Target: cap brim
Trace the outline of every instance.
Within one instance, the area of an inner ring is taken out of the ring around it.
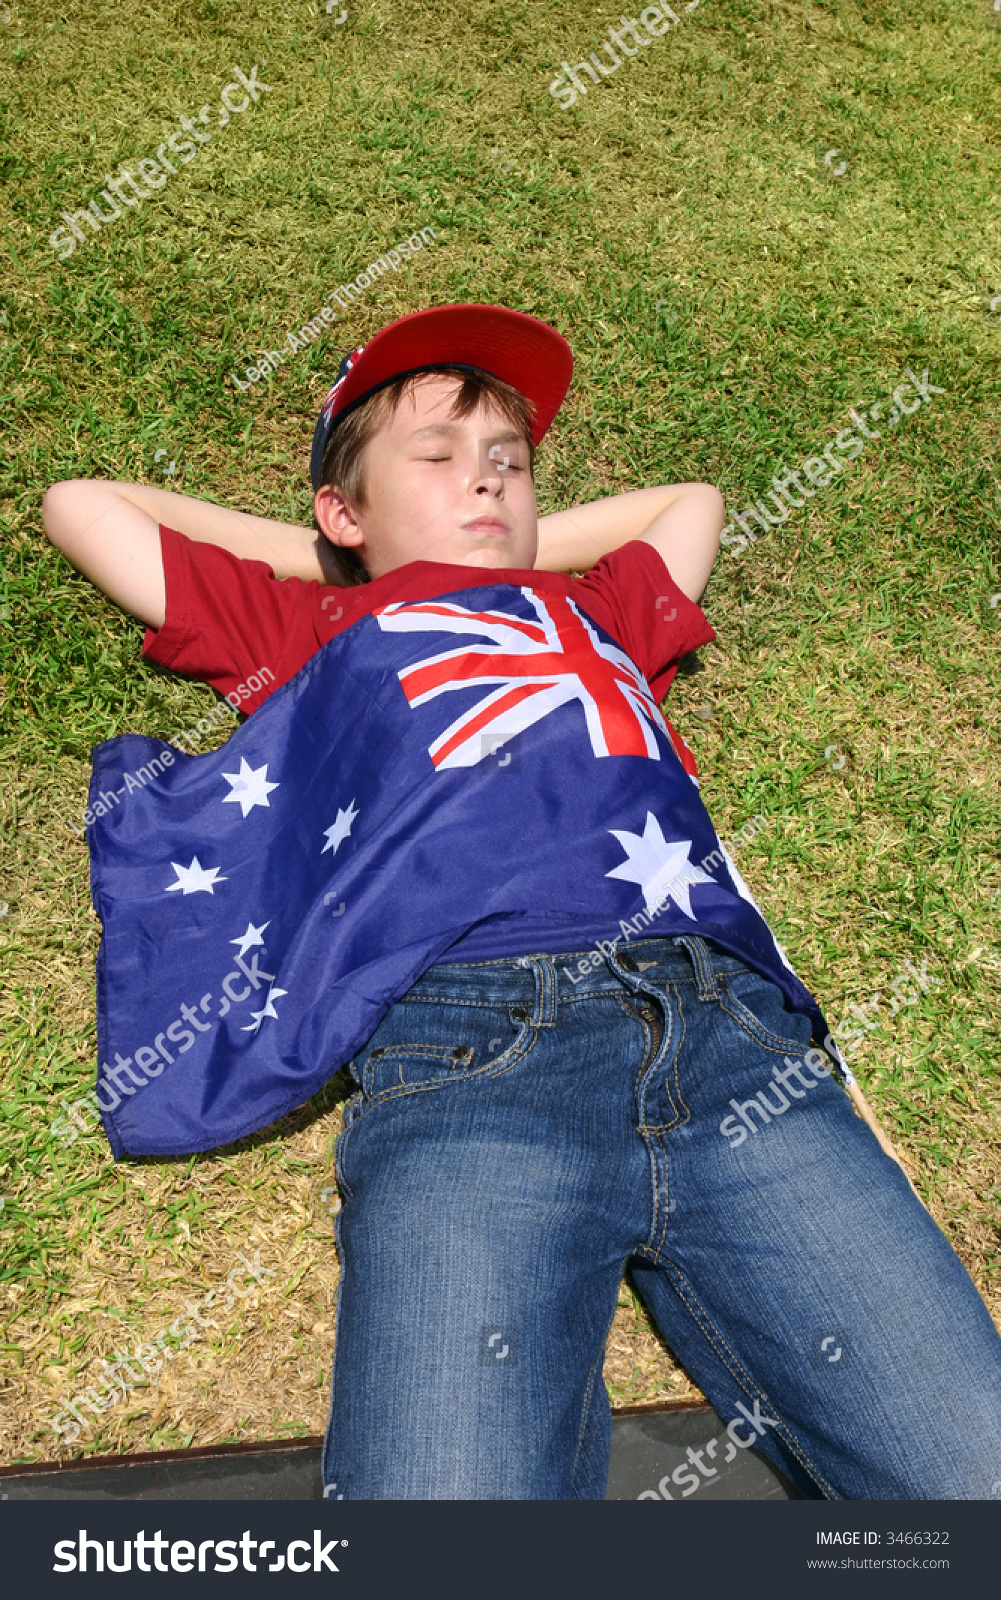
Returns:
[[[505,381],[533,403],[532,441],[537,445],[548,430],[566,394],[574,368],[570,346],[556,330],[535,317],[506,308],[479,304],[459,304],[432,308],[410,314],[384,328],[370,340],[345,379],[337,400],[336,418],[356,401],[400,374],[433,365],[452,363],[480,368]]]

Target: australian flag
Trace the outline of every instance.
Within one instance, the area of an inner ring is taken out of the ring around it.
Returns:
[[[646,913],[655,934],[701,933],[776,983],[793,1009],[810,1015],[818,1042],[828,1026],[762,917],[711,822],[641,672],[625,652],[566,595],[490,582],[423,602],[386,604],[333,638],[215,752],[193,757],[141,736],[124,736],[96,747],[90,805],[99,813],[90,831],[94,904],[104,926],[98,966],[99,1103],[114,1154],[176,1154],[214,1148],[255,1131],[304,1102],[361,1048],[389,1007],[457,940],[487,917],[527,912],[608,925]]]

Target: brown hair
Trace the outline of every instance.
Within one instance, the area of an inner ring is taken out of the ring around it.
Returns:
[[[492,406],[527,439],[531,469],[535,448],[531,435],[533,403],[509,384],[487,372],[446,364],[395,378],[360,403],[339,422],[328,441],[321,468],[320,484],[336,486],[349,501],[362,508],[367,504],[364,450],[377,431],[394,416],[402,401],[426,377],[452,376],[462,380],[449,412],[449,419],[460,420],[470,415],[483,400]],[[331,547],[345,573],[345,584],[367,583],[369,576],[354,548]]]

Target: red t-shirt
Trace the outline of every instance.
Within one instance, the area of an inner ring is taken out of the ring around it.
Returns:
[[[209,684],[225,695],[240,691],[241,709],[251,711],[296,673],[331,638],[377,608],[393,602],[418,602],[476,586],[504,582],[567,595],[627,653],[647,678],[658,704],[669,690],[682,655],[716,638],[701,609],[678,588],[654,546],[637,539],[617,549],[578,579],[540,570],[499,569],[415,561],[365,584],[341,588],[295,578],[278,580],[264,562],[240,559],[211,544],[190,541],[176,531],[160,527],[166,587],[166,616],[162,628],[146,632],[143,657]],[[465,933],[447,952],[447,960],[480,961],[536,952],[582,951],[621,932],[601,917],[565,917],[525,913],[490,916]],[[671,739],[686,770],[695,778],[697,771],[690,748],[668,722]],[[243,698],[249,680],[258,685],[262,668],[268,670],[267,682]]]
[[[539,570],[499,569],[414,561],[363,585],[339,587],[293,578],[278,580],[266,562],[241,559],[212,544],[192,541],[174,530],[160,526],[166,592],[166,617],[160,630],[147,629],[143,649],[144,658],[207,683],[224,695],[240,690],[240,710],[251,712],[298,671],[329,639],[381,605],[419,601],[479,585],[506,582],[569,595],[592,620],[607,631],[643,672],[658,703],[667,695],[681,657],[717,637],[700,608],[679,589],[654,545],[634,540],[607,555],[580,578]],[[693,756],[675,729],[668,723],[673,742],[688,772],[697,774]],[[259,689],[245,689],[263,668],[271,675]]]

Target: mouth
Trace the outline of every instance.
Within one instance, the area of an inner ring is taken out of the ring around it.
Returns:
[[[462,525],[464,531],[488,536],[507,535],[510,531],[508,525],[501,518],[490,516],[481,516]]]

